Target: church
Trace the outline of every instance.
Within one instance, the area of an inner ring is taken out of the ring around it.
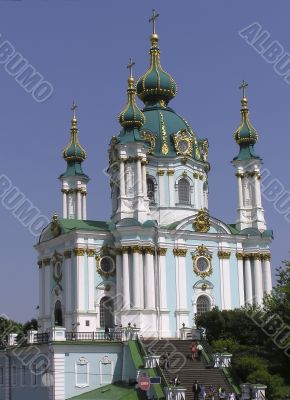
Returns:
[[[61,183],[62,215],[54,214],[51,222],[43,231],[35,248],[38,254],[39,294],[38,332],[34,336],[39,340],[56,328],[60,341],[70,340],[54,363],[58,378],[58,399],[70,398],[92,388],[84,377],[78,378],[78,368],[87,367],[94,362],[90,358],[95,351],[94,358],[101,350],[88,350],[72,343],[73,339],[112,333],[129,326],[144,338],[179,338],[183,327],[191,328],[195,326],[195,316],[216,307],[222,310],[238,308],[248,304],[261,304],[264,295],[272,290],[270,259],[270,247],[274,234],[266,227],[260,185],[262,159],[254,150],[259,135],[249,120],[248,101],[246,95],[246,82],[242,82],[241,117],[234,135],[238,150],[232,161],[236,178],[237,204],[237,217],[235,223],[224,222],[210,213],[208,179],[210,169],[207,138],[198,138],[194,129],[174,108],[178,106],[178,97],[172,106],[173,98],[177,97],[177,85],[173,78],[161,65],[159,43],[156,25],[158,15],[154,12],[151,19],[153,30],[150,39],[150,57],[147,70],[136,82],[133,76],[134,61],[130,60],[128,67],[127,103],[119,115],[119,134],[111,137],[108,131],[108,171],[112,208],[110,221],[88,220],[86,202],[89,177],[85,168],[86,151],[80,143],[77,121],[77,106],[73,104],[69,143],[62,152],[67,167],[59,178]],[[113,350],[106,345],[99,363],[105,368],[118,365],[118,374],[123,376],[121,361],[122,349]],[[76,351],[77,355],[72,364],[76,378],[73,390],[63,389],[69,387],[65,373],[69,356]],[[93,383],[93,388],[103,385],[104,380]],[[39,391],[40,398],[53,398]],[[111,381],[117,380],[112,372]],[[43,353],[51,351],[47,347]]]
[[[208,158],[208,140],[196,136],[194,128],[170,106],[177,93],[177,85],[172,76],[161,67],[159,41],[154,19],[151,40],[149,67],[135,84],[133,76],[133,61],[129,63],[129,74],[126,105],[119,115],[120,133],[110,139],[108,174],[110,178],[112,215],[109,221],[87,220],[86,196],[89,179],[82,166],[87,154],[79,142],[75,104],[73,110],[69,143],[62,154],[67,164],[66,171],[60,175],[62,199],[62,218],[54,216],[51,224],[43,231],[37,245],[39,272],[39,324],[44,332],[53,325],[60,324],[70,332],[74,326],[79,332],[88,332],[135,322],[144,337],[177,337],[182,324],[193,327],[195,315],[214,308],[232,309],[249,304],[261,304],[263,294],[271,291],[270,246],[272,233],[266,226],[260,192],[260,172],[261,158],[255,153],[254,146],[259,136],[249,120],[248,102],[245,92],[247,83],[242,84],[241,121],[233,136],[239,148],[232,161],[237,179],[238,204],[236,222],[229,224],[210,214],[208,194],[208,176],[210,169]],[[136,96],[143,102],[142,111],[137,104]]]

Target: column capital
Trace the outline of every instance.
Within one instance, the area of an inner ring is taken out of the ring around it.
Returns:
[[[37,262],[38,267],[41,268],[42,268],[42,264],[43,262],[44,261],[40,260]]]
[[[50,265],[51,258],[46,258],[42,260],[43,265],[46,266]]]
[[[198,179],[199,175],[197,172],[193,172],[193,177],[196,179]]]
[[[144,246],[142,249],[144,253],[145,254],[149,254],[153,255],[155,254],[155,250],[153,246]]]
[[[173,169],[171,170],[167,170],[167,175],[169,176],[173,176],[174,174],[174,170]]]
[[[131,248],[132,253],[137,253],[141,254],[142,252],[142,247],[139,245],[133,245]]]
[[[251,258],[251,253],[247,253],[245,254],[244,255],[244,259],[246,260],[250,260]]]
[[[241,172],[238,172],[235,174],[237,178],[244,178],[245,177],[245,173]]]
[[[96,251],[97,250],[93,249],[88,248],[87,250],[86,248],[86,252],[88,256],[89,257],[94,257],[96,253]]]
[[[163,247],[158,247],[157,250],[158,255],[161,256],[165,256],[167,251],[167,248]]]
[[[203,174],[199,174],[198,176],[199,180],[203,180],[204,177]]]
[[[271,253],[261,253],[260,255],[262,260],[266,261],[270,261],[271,259]]]
[[[127,253],[129,253],[130,249],[130,246],[124,246],[120,247],[120,250],[122,254]]]
[[[261,260],[261,254],[259,253],[252,253],[251,256],[254,260]]]
[[[86,249],[84,248],[74,248],[73,251],[75,256],[84,256],[86,251]]]
[[[241,252],[236,252],[236,256],[237,260],[243,260],[244,258],[244,254]]]
[[[65,194],[68,194],[69,192],[69,190],[67,189],[61,189],[61,192]]]
[[[158,170],[157,173],[158,176],[163,176],[165,172],[164,170]]]
[[[218,257],[221,259],[229,259],[231,255],[231,252],[229,251],[224,251],[220,250],[219,252],[218,250]]]
[[[178,248],[174,248],[173,251],[174,256],[185,257],[187,253],[187,249]]]
[[[65,250],[63,254],[65,259],[67,259],[71,258],[71,252],[72,254],[71,250]]]

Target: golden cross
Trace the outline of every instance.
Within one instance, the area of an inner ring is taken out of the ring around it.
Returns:
[[[159,14],[156,14],[156,10],[154,8],[152,14],[152,15],[149,20],[150,24],[152,21],[153,25],[153,34],[157,33],[156,32],[156,21],[159,16]]]
[[[131,57],[129,60],[129,65],[128,63],[127,67],[130,71],[130,78],[134,77],[133,76],[133,72],[132,74],[133,66],[135,65],[135,61],[134,63]]]
[[[73,102],[73,106],[72,104],[71,110],[73,113],[73,117],[75,120],[76,116],[76,111],[77,107],[78,107],[74,101]]]
[[[242,89],[242,95],[244,99],[246,96],[245,90],[248,85],[248,83],[246,83],[243,79],[241,86],[240,85],[239,89]]]

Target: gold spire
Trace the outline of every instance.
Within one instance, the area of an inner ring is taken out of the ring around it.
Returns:
[[[132,89],[135,90],[134,85],[133,71],[133,67],[135,64],[135,63],[132,59],[131,57],[129,60],[129,65],[128,63],[127,67],[129,70],[130,71],[128,81],[128,89]]]
[[[248,85],[248,84],[244,79],[239,87],[242,91],[242,101],[241,99],[242,107],[242,111],[243,109],[248,111],[247,108],[247,101],[248,103],[246,96],[246,88]]]
[[[78,131],[76,113],[77,106],[74,100],[71,108],[72,114],[71,126],[70,131],[70,141],[67,147],[64,149],[63,154],[64,159],[68,161],[83,161],[86,157],[86,153],[85,151],[80,144],[78,138]]]

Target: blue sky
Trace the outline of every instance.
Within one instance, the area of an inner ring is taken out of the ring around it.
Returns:
[[[157,29],[159,33],[162,65],[177,80],[179,91],[171,106],[188,120],[200,138],[207,137],[209,141],[209,159],[211,163],[209,208],[212,215],[227,222],[236,222],[237,187],[231,160],[239,152],[232,135],[240,120],[240,92],[238,87],[243,78],[249,82],[248,97],[252,122],[260,134],[260,141],[255,147],[272,177],[278,179],[285,187],[285,197],[290,189],[289,164],[290,132],[290,87],[268,62],[240,37],[239,31],[257,21],[270,35],[270,41],[277,41],[290,53],[289,17],[290,5],[287,1],[246,0],[242,2],[225,0],[176,1],[126,0],[119,1],[71,0],[2,1],[0,3],[0,45],[6,39],[55,89],[47,101],[38,104],[6,71],[0,63],[0,132],[1,142],[0,175],[5,174],[43,214],[50,218],[55,209],[60,214],[61,204],[60,184],[57,178],[66,169],[61,152],[68,141],[71,115],[70,108],[73,98],[78,104],[78,115],[81,143],[87,149],[88,157],[84,164],[84,170],[91,178],[88,190],[88,218],[93,219],[108,219],[110,215],[110,198],[108,178],[103,172],[107,165],[107,149],[111,136],[117,134],[119,129],[117,117],[126,100],[127,63],[130,56],[136,61],[134,74],[137,78],[147,69],[150,27],[148,21],[153,6],[160,14]],[[34,237],[10,212],[0,205],[1,229],[1,252],[0,311],[12,318],[23,321],[36,315],[35,309],[38,303],[38,279]],[[274,230],[275,238],[272,249],[272,266],[279,266],[281,260],[288,257],[290,225],[272,202],[263,199],[268,226]]]

